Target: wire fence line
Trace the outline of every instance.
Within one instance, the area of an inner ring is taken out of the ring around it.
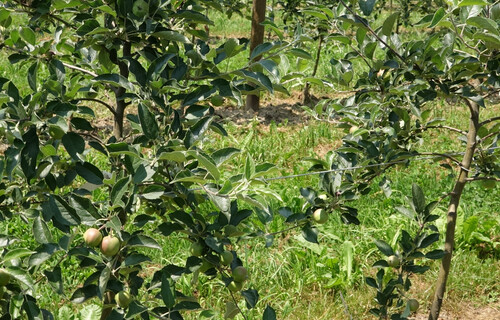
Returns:
[[[360,166],[356,166],[344,168],[338,168],[327,170],[317,171],[298,174],[277,177],[264,179],[264,181],[268,181],[281,180],[314,175],[337,172],[342,172],[360,169],[390,165],[398,164],[402,163],[406,163],[410,158],[389,162],[372,164]],[[439,158],[453,157],[459,155],[464,155],[466,152],[456,152],[454,153],[445,153],[441,154],[420,156],[418,154],[411,158],[415,161],[424,160]],[[490,148],[480,151],[491,151],[500,148],[500,146]],[[463,170],[471,171],[461,166],[460,166]]]

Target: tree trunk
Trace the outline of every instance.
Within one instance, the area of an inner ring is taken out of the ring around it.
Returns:
[[[445,244],[444,250],[445,254],[442,260],[434,297],[428,319],[431,320],[437,320],[439,315],[446,288],[447,279],[450,271],[452,254],[454,247],[455,228],[456,224],[458,207],[461,196],[466,183],[466,180],[476,146],[476,135],[479,128],[479,105],[472,101],[466,100],[470,110],[470,122],[467,137],[467,144],[465,154],[462,161],[458,179],[451,194],[447,217],[447,222]]]
[[[322,47],[324,38],[322,34],[319,35],[319,40],[318,47],[313,70],[312,77],[316,76],[317,71],[319,63]],[[310,84],[311,83],[307,82],[304,89],[303,94],[303,104],[305,105],[309,104],[311,100],[310,91]]]
[[[252,11],[251,35],[250,46],[250,54],[258,45],[263,43],[265,27],[260,24],[265,20],[266,4],[266,0],[253,0]],[[246,102],[246,109],[249,110],[258,111],[260,104],[260,95],[247,95]],[[259,60],[261,56],[254,58],[254,60]]]
[[[124,115],[127,104],[123,97],[126,92],[126,88],[120,87],[114,89],[116,109],[115,107],[114,120],[113,132],[115,139],[119,140],[123,137],[123,133]],[[116,63],[119,67],[120,75],[127,79],[129,75],[129,71],[128,67],[126,63],[122,61],[116,61]],[[123,45],[123,57],[131,56],[131,43],[126,41]]]

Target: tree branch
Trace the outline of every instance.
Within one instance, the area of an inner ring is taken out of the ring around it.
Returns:
[[[99,75],[91,71],[84,69],[80,67],[75,66],[64,62],[62,62],[63,65],[68,68],[71,69],[82,72],[83,73],[93,76],[93,77],[97,77]]]
[[[93,98],[78,98],[74,100],[85,101],[91,101],[99,103],[105,106],[114,116],[116,113],[113,107],[109,104],[101,100]]]

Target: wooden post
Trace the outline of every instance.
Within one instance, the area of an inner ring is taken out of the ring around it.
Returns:
[[[260,24],[265,20],[266,4],[266,0],[253,0],[252,11],[251,35],[250,46],[250,54],[258,45],[263,43],[265,27]],[[258,111],[260,106],[260,95],[247,95],[246,102],[246,109],[249,110]],[[260,56],[253,59],[256,60],[260,60]]]

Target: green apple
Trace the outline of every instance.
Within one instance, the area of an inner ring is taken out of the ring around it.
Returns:
[[[85,231],[85,232],[83,236],[85,243],[89,246],[93,247],[97,246],[101,243],[102,239],[102,235],[100,231],[98,229],[94,228],[90,228]]]
[[[211,97],[210,102],[215,106],[221,106],[224,102],[224,98],[222,96],[218,95],[215,95]]]
[[[400,261],[399,257],[395,255],[392,255],[388,257],[387,261],[390,267],[398,267],[400,265]]]
[[[190,251],[191,255],[196,256],[201,256],[203,252],[204,247],[201,243],[197,242],[195,242],[191,244]]]
[[[408,304],[411,312],[416,312],[418,310],[419,306],[419,302],[415,299],[410,299],[409,301],[408,299]]]
[[[324,209],[320,208],[321,209],[316,209],[313,214],[313,219],[316,223],[323,224],[327,222],[328,218],[328,214]]]
[[[120,248],[120,240],[116,237],[108,235],[103,238],[101,244],[101,251],[104,255],[109,257],[115,255],[119,252]]]
[[[238,266],[232,270],[232,276],[235,282],[244,282],[248,277],[248,273],[246,268],[242,266]]]
[[[132,13],[137,17],[140,18],[144,18],[148,13],[149,9],[149,5],[146,1],[142,0],[136,0],[133,5],[132,9]]]
[[[242,287],[243,289],[243,282],[231,281],[227,287],[232,292],[236,292],[241,291]]]
[[[225,250],[221,255],[221,264],[226,266],[231,264],[231,263],[233,260],[233,256],[232,252]]]
[[[119,291],[115,296],[115,300],[118,306],[124,309],[127,308],[132,301],[133,299],[132,295],[128,292],[124,291]]]

